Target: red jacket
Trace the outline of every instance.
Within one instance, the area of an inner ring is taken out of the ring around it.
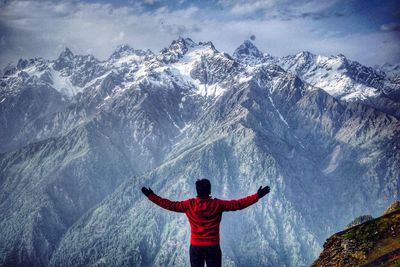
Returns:
[[[148,196],[152,202],[165,209],[177,212],[185,212],[189,221],[191,229],[191,237],[190,244],[197,246],[207,246],[219,244],[219,227],[222,215],[222,212],[240,210],[245,208],[257,202],[259,198],[257,193],[241,199],[235,200],[224,200],[208,197],[199,197],[193,198],[183,201],[172,201],[160,197],[153,193]]]

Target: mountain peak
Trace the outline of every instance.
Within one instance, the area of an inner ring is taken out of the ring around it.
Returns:
[[[126,44],[122,44],[122,45],[117,46],[116,50],[114,51],[110,57],[110,58],[114,58],[117,59],[134,53],[135,51],[130,45]]]
[[[179,38],[175,40],[172,41],[170,46],[169,47],[170,52],[171,50],[182,54],[186,53],[188,49],[194,47],[198,46],[199,45],[192,40],[192,39],[179,36]]]
[[[60,53],[59,57],[54,61],[54,63],[53,68],[56,70],[60,70],[67,67],[72,67],[73,63],[75,57],[71,50],[67,47]]]
[[[130,51],[135,50],[128,44],[124,44],[117,46],[117,47],[115,51],[116,52],[120,53],[121,52]]]
[[[72,60],[74,57],[74,55],[71,50],[67,47],[60,53],[60,54],[58,58],[61,59],[61,58],[69,60]]]
[[[193,40],[189,38],[185,38],[181,36],[179,36],[179,38],[175,40],[173,40],[168,48],[169,51],[172,51],[177,52],[182,54],[186,53],[188,49],[194,47],[198,46],[198,44],[193,41]]]
[[[179,36],[180,37],[176,40],[173,40],[171,44],[171,46],[175,44],[180,44],[187,47],[194,47],[198,45],[193,41],[193,40],[189,38],[185,38],[181,36]]]
[[[168,48],[165,48],[160,51],[160,55],[158,56],[159,60],[163,61],[164,63],[168,63],[175,62],[185,54],[186,54],[189,49],[190,48],[198,46],[192,39],[179,36],[179,38],[175,40],[173,40]]]
[[[315,57],[316,55],[308,51],[303,51],[299,53],[295,56],[298,58],[311,59]]]
[[[250,57],[260,58],[263,55],[253,43],[249,40],[245,40],[235,51],[233,54],[234,58]]]

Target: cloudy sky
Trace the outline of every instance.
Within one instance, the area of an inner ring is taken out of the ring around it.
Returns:
[[[147,48],[157,52],[179,36],[192,38],[195,42],[211,40],[218,50],[230,53],[246,39],[255,36],[254,44],[262,51],[277,56],[293,54],[306,50],[317,54],[328,55],[343,54],[349,58],[370,66],[387,62],[400,64],[400,1],[396,0],[254,0],[233,1],[225,0],[179,0],[175,1],[155,0],[134,1],[130,0],[40,1],[16,1],[0,0],[0,66],[2,67],[21,58],[29,58],[37,56],[53,59],[67,46],[76,54],[92,54],[100,59],[106,59],[119,44],[128,44],[135,48]]]

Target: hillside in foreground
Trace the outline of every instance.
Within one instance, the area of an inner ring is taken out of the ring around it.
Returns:
[[[324,249],[319,258],[310,266],[315,267],[323,266],[325,267],[332,266],[400,266],[400,202],[398,201],[390,206],[385,213],[381,216],[337,233],[328,238],[324,245]]]

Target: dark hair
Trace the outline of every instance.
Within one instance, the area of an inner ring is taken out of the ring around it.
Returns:
[[[196,184],[196,187],[197,195],[201,197],[202,196],[209,196],[211,193],[211,184],[209,180],[205,178],[201,179],[198,179],[195,184]]]

